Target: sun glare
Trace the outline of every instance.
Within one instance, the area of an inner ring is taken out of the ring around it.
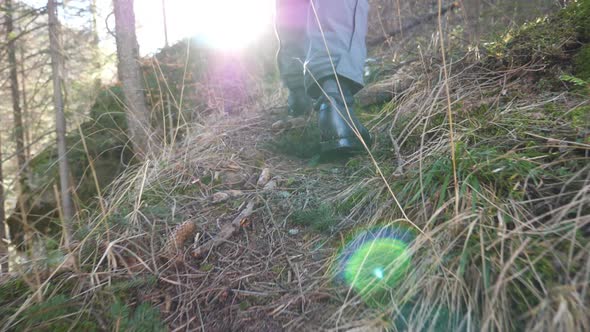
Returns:
[[[167,0],[167,6],[169,30],[176,35],[192,36],[210,47],[222,49],[239,49],[247,46],[262,35],[269,28],[272,21],[274,5],[273,0],[195,0],[191,1]]]

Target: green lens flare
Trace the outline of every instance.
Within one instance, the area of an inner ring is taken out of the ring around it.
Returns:
[[[344,281],[365,299],[374,299],[387,295],[393,288],[397,286],[402,278],[410,268],[410,257],[407,244],[400,240],[388,238],[378,238],[363,244],[350,256],[344,270]]]

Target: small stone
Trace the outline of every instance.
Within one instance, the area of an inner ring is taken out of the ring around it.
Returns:
[[[289,235],[298,235],[300,231],[297,229],[291,229],[288,231]]]

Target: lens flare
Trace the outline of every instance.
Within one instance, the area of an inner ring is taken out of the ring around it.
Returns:
[[[411,257],[409,247],[414,238],[413,232],[407,228],[396,226],[382,226],[359,232],[346,244],[337,257],[336,268],[336,279],[350,287],[366,301],[372,303],[376,301],[380,302],[400,283],[410,268],[411,264]]]
[[[231,49],[235,50],[244,48],[262,35],[266,31],[271,31],[274,6],[273,0],[251,0],[247,1],[241,0],[194,0],[192,1],[183,1],[183,13],[190,13],[186,21],[186,29],[200,42],[217,49]]]

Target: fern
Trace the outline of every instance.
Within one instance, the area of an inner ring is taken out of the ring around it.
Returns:
[[[131,309],[124,303],[117,299],[111,306],[110,312],[112,317],[113,327],[116,330],[122,331],[153,332],[166,331],[160,319],[160,314],[157,310],[147,303],[144,303],[138,306],[132,314]]]
[[[590,82],[574,76],[564,74],[560,76],[560,80],[567,82],[579,87],[585,88],[590,87]]]

